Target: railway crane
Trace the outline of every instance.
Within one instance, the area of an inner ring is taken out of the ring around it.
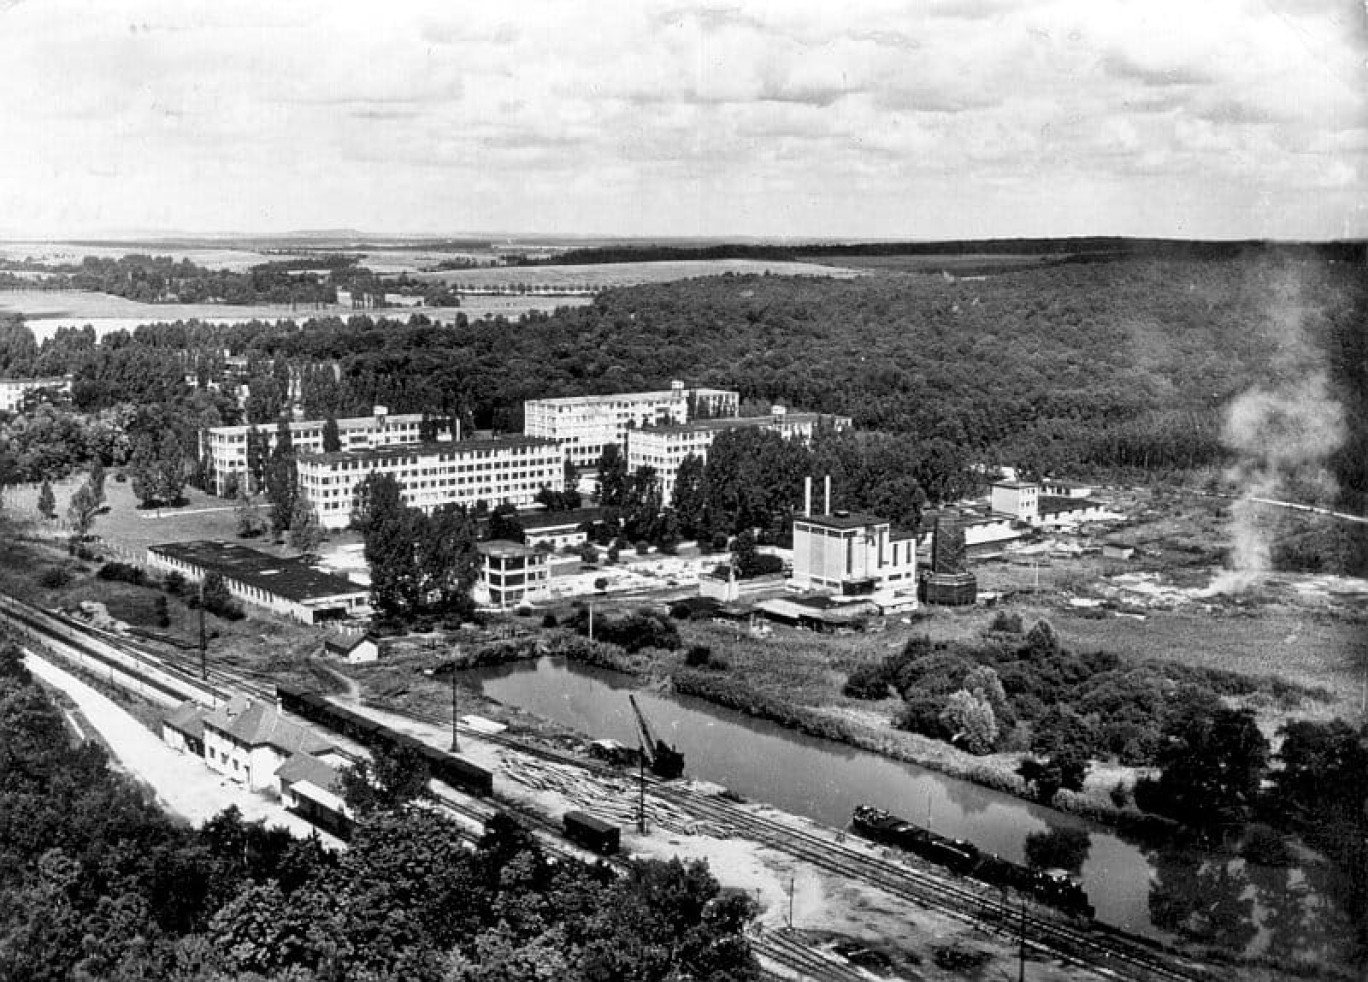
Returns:
[[[684,757],[682,753],[663,741],[655,737],[633,694],[628,695],[635,715],[642,742],[642,750],[647,764],[653,773],[665,780],[675,779],[682,775],[684,764]]]

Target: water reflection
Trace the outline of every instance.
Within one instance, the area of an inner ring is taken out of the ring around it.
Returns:
[[[1040,864],[1076,870],[1100,921],[1160,939],[1180,935],[1241,949],[1319,953],[1334,935],[1319,926],[1336,918],[1323,917],[1328,885],[1294,870],[1285,876],[1245,862],[1178,850],[1146,852],[1106,828],[1016,798],[754,718],[685,695],[668,698],[637,690],[632,677],[543,658],[540,662],[473,670],[465,674],[491,697],[561,723],[591,738],[610,737],[635,747],[638,737],[626,693],[633,690],[656,733],[686,753],[686,776],[719,783],[743,795],[836,827],[846,827],[853,806],[868,802],[946,834],[968,838],[981,849],[1024,863],[1032,852]]]

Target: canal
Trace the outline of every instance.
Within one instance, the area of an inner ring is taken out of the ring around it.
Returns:
[[[854,805],[870,802],[943,834],[967,838],[980,848],[1023,863],[1029,836],[1074,829],[1073,840],[1086,842],[1086,853],[1076,871],[1102,922],[1161,940],[1178,931],[1233,949],[1282,955],[1324,953],[1340,919],[1327,915],[1325,871],[1262,867],[1240,859],[1138,846],[1103,826],[911,765],[812,736],[688,696],[663,696],[639,689],[634,677],[546,657],[538,661],[470,670],[462,675],[493,699],[556,722],[592,738],[611,737],[634,747],[639,740],[627,695],[634,692],[653,729],[685,754],[686,776],[720,784],[741,795],[840,829],[847,826]]]

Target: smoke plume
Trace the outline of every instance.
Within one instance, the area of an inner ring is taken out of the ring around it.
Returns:
[[[1234,593],[1246,589],[1271,568],[1272,535],[1264,520],[1269,516],[1256,499],[1291,500],[1310,504],[1309,498],[1333,500],[1337,485],[1326,463],[1346,435],[1345,411],[1331,394],[1322,348],[1307,336],[1305,326],[1314,309],[1307,301],[1308,290],[1295,271],[1285,267],[1277,270],[1263,269],[1250,280],[1262,296],[1266,318],[1250,330],[1251,338],[1273,346],[1266,382],[1242,393],[1228,405],[1221,439],[1236,458],[1225,476],[1240,489],[1240,497],[1231,509],[1229,569],[1219,575],[1208,590],[1212,593]]]

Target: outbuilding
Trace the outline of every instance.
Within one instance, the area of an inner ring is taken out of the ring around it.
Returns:
[[[325,654],[340,658],[350,664],[372,663],[378,661],[382,652],[382,646],[378,639],[367,633],[362,633],[354,636],[331,636],[325,640],[324,647]]]

